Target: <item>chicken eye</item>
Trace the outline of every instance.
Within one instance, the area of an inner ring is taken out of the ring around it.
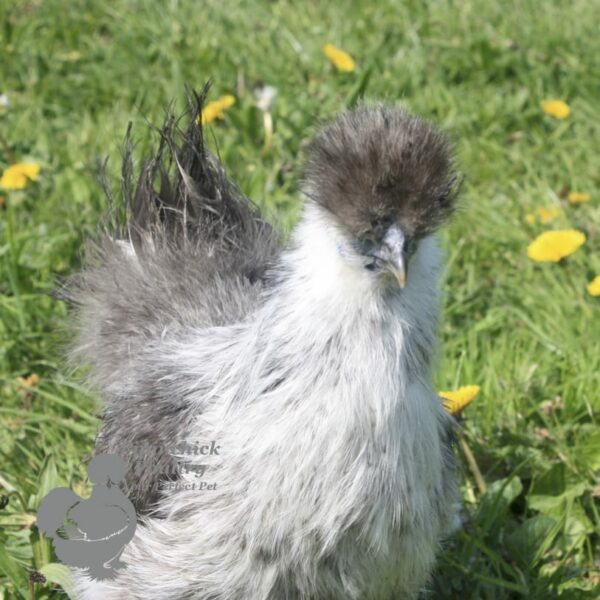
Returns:
[[[369,271],[373,272],[379,270],[381,267],[383,262],[380,258],[376,257],[373,257],[373,260],[366,264],[365,263],[365,268]]]

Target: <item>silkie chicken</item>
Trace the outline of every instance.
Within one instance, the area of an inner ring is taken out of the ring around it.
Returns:
[[[111,581],[92,580],[74,568],[76,586],[81,599],[236,600],[383,600],[415,598],[426,587],[440,543],[453,522],[456,487],[452,445],[453,420],[444,409],[430,381],[439,311],[438,283],[441,260],[436,231],[450,218],[456,203],[457,179],[450,143],[434,126],[393,106],[375,104],[349,109],[323,128],[309,146],[301,188],[304,205],[299,221],[286,244],[248,199],[228,179],[216,158],[206,149],[198,117],[204,95],[192,98],[190,125],[184,132],[172,116],[166,118],[157,155],[143,164],[134,186],[130,148],[124,153],[122,218],[90,247],[85,268],[67,281],[61,293],[77,307],[72,359],[89,365],[89,384],[103,399],[103,418],[95,452],[120,455],[131,467],[122,486],[138,512],[137,531],[121,557],[126,566]],[[213,486],[200,490],[198,472]],[[181,450],[210,447],[210,453]]]

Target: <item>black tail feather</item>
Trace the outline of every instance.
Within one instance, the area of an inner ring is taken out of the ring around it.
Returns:
[[[73,361],[91,365],[89,381],[107,399],[117,390],[127,389],[136,379],[135,359],[149,344],[160,343],[166,335],[176,336],[194,329],[238,323],[257,307],[266,285],[266,272],[281,250],[278,237],[273,228],[260,216],[257,207],[230,182],[218,161],[205,147],[202,128],[198,120],[207,90],[206,86],[201,94],[190,94],[187,127],[184,131],[170,109],[159,132],[159,144],[153,155],[143,163],[138,175],[134,177],[133,145],[129,126],[123,153],[121,195],[116,200],[107,194],[111,210],[99,237],[88,242],[83,270],[60,282],[54,296],[73,304],[72,325],[76,334],[69,354]]]
[[[263,239],[266,232],[274,235],[273,229],[261,218],[257,208],[228,178],[216,158],[206,149],[200,116],[209,88],[208,83],[200,93],[190,92],[188,96],[187,129],[180,128],[180,120],[169,110],[162,127],[156,130],[160,137],[160,144],[153,158],[145,162],[135,186],[131,184],[133,171],[131,129],[128,130],[123,167],[123,193],[128,211],[127,234],[138,250],[146,233],[151,233],[154,245],[164,239],[177,244],[212,242],[230,247],[239,247],[251,252],[257,237]]]

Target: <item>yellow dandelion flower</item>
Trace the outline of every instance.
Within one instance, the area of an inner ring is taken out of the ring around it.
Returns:
[[[600,296],[600,275],[597,275],[587,286],[587,291],[593,296]]]
[[[564,230],[548,231],[541,234],[528,246],[527,253],[528,257],[532,260],[540,262],[557,262],[573,253],[585,242],[586,238],[584,234],[576,230]]]
[[[525,216],[525,221],[530,224],[535,224],[536,220],[535,215],[534,215],[530,213]]]
[[[557,207],[551,207],[547,208],[540,208],[537,212],[540,219],[541,223],[547,223],[555,219],[560,215],[560,209]]]
[[[544,113],[558,119],[564,119],[568,118],[571,113],[571,109],[568,104],[561,100],[546,100],[541,102],[541,107]]]
[[[216,100],[208,103],[204,107],[201,114],[200,121],[202,125],[209,123],[218,118],[222,118],[224,111],[235,104],[235,97],[232,95],[225,95]]]
[[[589,193],[579,192],[570,192],[567,197],[569,202],[574,203],[584,203],[590,201],[591,197]]]
[[[457,414],[460,412],[476,398],[480,391],[480,386],[476,385],[466,385],[452,391],[442,391],[438,392],[439,396],[443,398],[444,407],[452,414]]]
[[[38,384],[40,379],[38,374],[34,373],[33,373],[26,377],[19,377],[18,379],[19,383],[20,383],[29,387],[33,387],[37,385]]]
[[[345,72],[351,72],[355,70],[355,62],[351,55],[329,43],[328,43],[323,46],[323,51],[327,57],[335,67],[337,70]]]
[[[10,166],[4,171],[0,180],[0,187],[7,189],[11,189],[16,190],[25,188],[29,180],[36,180],[38,177],[40,169],[39,165],[35,163],[17,163]]]

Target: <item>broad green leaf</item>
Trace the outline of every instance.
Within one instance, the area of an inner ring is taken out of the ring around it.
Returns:
[[[564,530],[567,546],[569,548],[579,547],[585,542],[586,536],[594,532],[594,526],[579,503],[574,503],[569,509],[566,515]]]
[[[514,558],[518,559],[523,567],[528,567],[539,560],[547,548],[549,548],[555,537],[560,532],[560,524],[553,518],[543,515],[539,515],[525,521],[513,532],[506,538],[506,547]]]
[[[534,510],[546,515],[559,518],[564,511],[565,504],[565,500],[562,495],[555,496],[541,495],[527,495],[527,504],[529,509]]]
[[[529,494],[527,497],[527,503],[529,508],[555,518],[560,518],[565,512],[568,505],[572,504],[573,500],[583,495],[587,488],[586,482],[581,482],[570,487],[561,494],[555,495],[545,495]]]
[[[25,572],[9,554],[5,546],[0,544],[0,574],[5,574],[14,585],[18,588],[27,585],[27,580]]]
[[[42,565],[48,563],[52,560],[52,543],[37,527],[30,530],[30,542],[33,553],[34,561],[34,565]]]
[[[597,431],[579,441],[576,447],[576,453],[575,455],[578,463],[593,471],[600,470],[600,429]]]
[[[515,476],[495,481],[488,488],[486,492],[482,497],[480,503],[479,514],[482,520],[482,525],[484,530],[489,531],[494,528],[498,521],[504,517],[513,501],[517,498],[522,491],[523,487],[519,478]]]
[[[38,490],[32,498],[33,503],[31,507],[33,510],[37,511],[42,500],[51,490],[61,485],[61,482],[58,476],[55,459],[52,454],[46,455],[46,457],[42,466],[38,480]]]
[[[553,466],[534,481],[529,494],[536,495],[558,496],[565,492],[569,483],[569,475],[567,470],[565,464],[561,463]]]
[[[49,582],[59,585],[69,598],[75,600],[76,596],[75,589],[71,577],[70,570],[64,565],[60,563],[48,563],[38,570],[43,574]]]
[[[0,527],[29,527],[36,522],[36,515],[31,513],[21,512],[19,513],[10,513],[6,516],[0,516]]]

